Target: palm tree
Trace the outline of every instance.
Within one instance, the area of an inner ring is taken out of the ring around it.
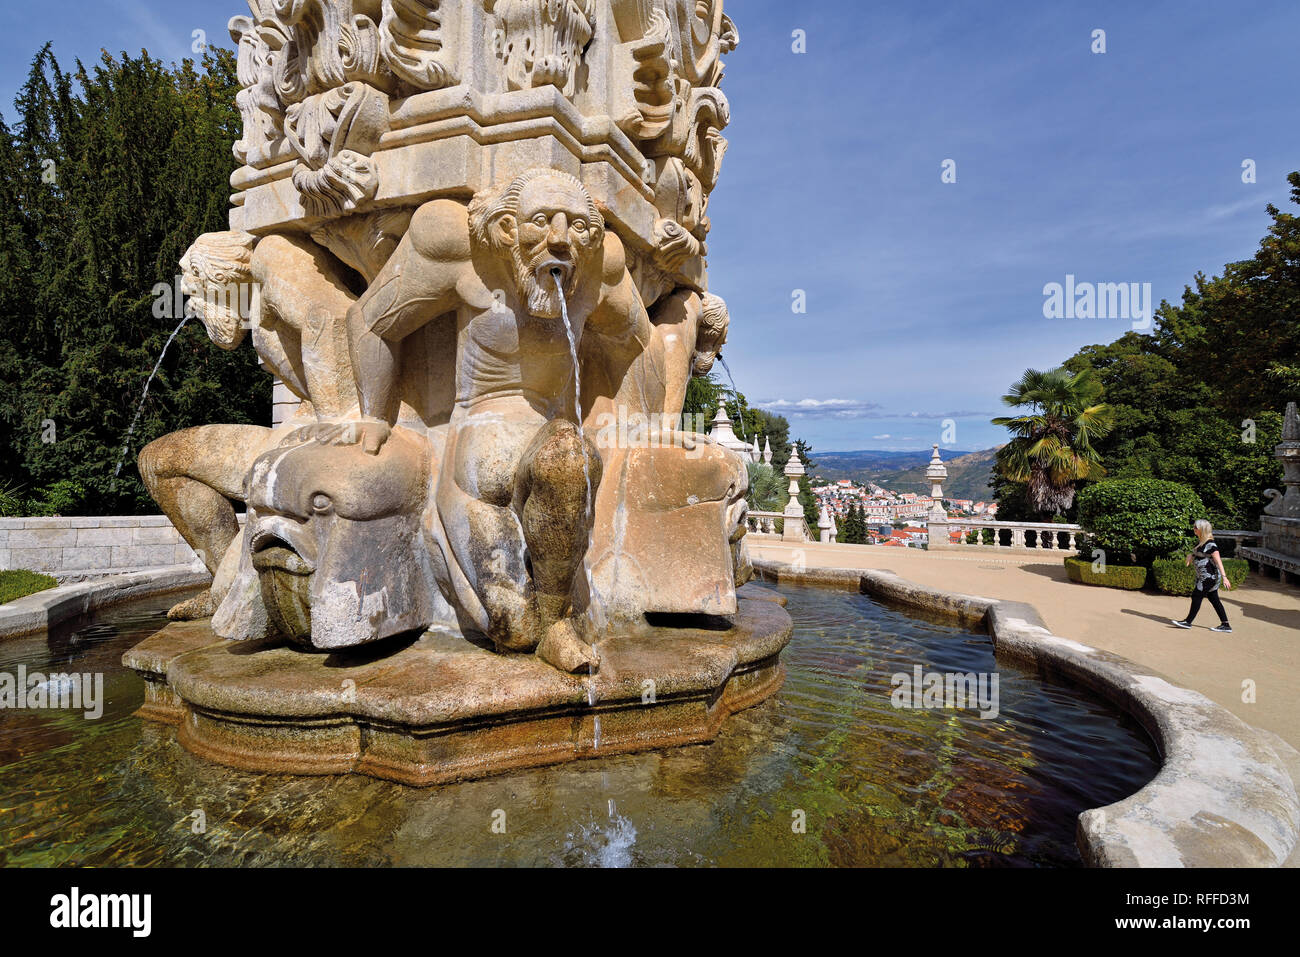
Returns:
[[[761,463],[746,463],[749,474],[749,492],[747,497],[749,509],[759,511],[781,511],[785,505],[788,482],[771,467]]]
[[[997,468],[1006,480],[1026,484],[1030,505],[1039,512],[1060,514],[1072,506],[1078,481],[1099,479],[1106,474],[1092,441],[1105,436],[1114,425],[1113,410],[1101,401],[1103,390],[1090,367],[1073,374],[1062,367],[1046,371],[1028,369],[1002,400],[1007,406],[1030,409],[1028,414],[993,419],[993,424],[1008,428],[1015,437],[997,453]]]

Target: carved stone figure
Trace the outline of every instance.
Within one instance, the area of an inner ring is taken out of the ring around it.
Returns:
[[[182,257],[182,289],[188,297],[187,310],[202,320],[210,338],[223,349],[236,349],[250,330],[261,360],[302,399],[311,399],[322,414],[341,415],[356,402],[348,356],[344,317],[354,298],[330,255],[313,244],[275,235],[260,242],[246,233],[224,232],[202,235]],[[233,503],[245,501],[245,480],[253,460],[278,437],[271,429],[249,425],[209,425],[188,429],[156,439],[140,452],[139,469],[147,489],[216,579],[212,589],[171,609],[170,616],[181,620],[211,615],[229,584],[231,567],[225,560],[239,531]],[[302,410],[307,418],[313,406]]]
[[[709,291],[705,264],[709,194],[717,183],[730,107],[720,90],[722,57],[738,38],[716,0],[250,0],[251,16],[235,18],[244,127],[230,232],[205,236],[186,255],[187,286],[215,342],[234,349],[248,332],[263,364],[303,402],[282,429],[209,425],[158,440],[140,456],[149,490],[217,577],[211,592],[175,612],[187,618],[218,610],[216,630],[231,638],[276,636],[316,648],[343,648],[437,625],[486,636],[499,652],[534,653],[566,673],[596,670],[596,643],[613,622],[655,611],[732,615],[748,566],[743,554],[747,476],[742,457],[681,425],[688,379],[708,372],[728,335],[727,306]],[[207,300],[231,284],[251,289],[246,317]],[[241,500],[249,506],[242,538],[232,509]],[[630,432],[605,425],[636,420]]]
[[[1264,508],[1264,514],[1272,516],[1284,516],[1284,508],[1283,493],[1275,489],[1266,489],[1263,493],[1267,503]]]
[[[556,86],[566,97],[574,95],[582,52],[592,38],[594,26],[593,0],[487,0],[487,9],[498,17],[499,26],[493,40],[497,54],[502,58],[507,89],[518,90],[547,85]]]
[[[278,143],[283,140],[283,109],[275,85],[275,58],[287,42],[287,37],[276,22],[265,17],[260,3],[251,3],[254,17],[233,17],[229,23],[230,35],[238,46],[237,75],[242,87],[236,99],[243,123],[243,136],[233,146],[234,154],[242,163],[260,167],[273,159]]]
[[[617,249],[619,244],[581,183],[567,175],[543,168],[524,172],[501,189],[478,195],[469,207],[441,199],[419,209],[396,252],[348,316],[362,417],[357,439],[368,452],[380,449],[397,417],[396,392],[402,341],[431,321],[454,322],[456,406],[449,423],[436,500],[438,537],[447,550],[456,602],[471,624],[504,650],[534,650],[566,671],[595,664],[580,572],[590,530],[592,498],[600,482],[600,456],[595,446],[581,436],[577,400],[577,344],[589,320],[599,325],[617,324],[644,312]]]
[[[309,215],[320,217],[351,212],[376,195],[379,186],[378,175],[369,157],[388,128],[389,110],[387,97],[372,86],[358,82],[327,90],[289,107],[284,120],[284,133],[303,161],[294,168],[293,182]]]
[[[280,427],[202,425],[152,442],[139,457],[146,486],[215,576],[210,589],[172,614],[212,622],[174,623],[126,656],[148,681],[144,715],[176,726],[179,743],[199,755],[261,772],[365,773],[421,785],[593,755],[710,740],[722,719],[779,689],[791,620],[770,593],[742,591],[752,572],[745,551],[749,447],[698,433],[681,418],[690,377],[708,373],[728,336],[730,317],[707,275],[708,206],[726,148],[722,58],[738,41],[720,0],[250,0],[251,16],[234,18],[242,121],[228,231],[199,237],[181,264],[192,306],[222,349],[250,338],[263,364],[301,403]],[[248,506],[241,531],[234,506]]]
[[[399,77],[419,89],[440,89],[455,83],[455,71],[446,48],[449,33],[444,23],[448,16],[454,16],[457,4],[443,0],[383,0],[380,29],[383,54],[391,70]]]
[[[290,441],[259,456],[250,473],[249,511],[238,575],[212,622],[217,635],[238,640],[276,636],[317,649],[349,648],[412,630],[418,631],[449,614],[435,586],[435,554],[423,521],[429,490],[431,459],[426,439],[399,428],[378,454],[367,454],[355,446],[336,446],[313,440]]]

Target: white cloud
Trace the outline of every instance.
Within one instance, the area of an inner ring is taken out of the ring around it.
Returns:
[[[795,401],[780,399],[758,402],[755,406],[767,411],[792,417],[889,420],[933,420],[981,418],[988,418],[996,413],[970,410],[938,412],[896,412],[884,411],[879,404],[850,399],[819,399],[806,398]]]
[[[756,403],[758,407],[770,412],[798,417],[829,417],[845,419],[870,417],[874,410],[881,408],[878,404],[849,399],[819,399],[806,398],[795,401],[780,399]]]

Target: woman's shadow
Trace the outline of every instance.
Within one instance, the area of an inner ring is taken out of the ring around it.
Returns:
[[[1137,611],[1130,609],[1122,609],[1122,613],[1128,615],[1145,619],[1162,624],[1172,626],[1173,616],[1160,616]]]

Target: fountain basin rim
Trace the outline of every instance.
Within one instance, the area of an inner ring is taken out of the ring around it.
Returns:
[[[205,586],[211,583],[211,576],[199,563],[185,565],[164,566],[147,570],[101,577],[88,581],[65,584],[12,601],[0,607],[0,640],[47,631],[66,621],[113,605]]]
[[[1050,677],[1087,687],[1138,720],[1155,741],[1162,757],[1161,771],[1137,793],[1110,805],[1080,813],[1076,841],[1086,864],[1093,867],[1270,867],[1294,864],[1300,852],[1300,798],[1287,763],[1296,766],[1295,751],[1280,738],[1252,727],[1201,693],[1177,686],[1128,659],[1051,633],[1032,605],[949,592],[912,583],[889,571],[828,568],[806,569],[766,559],[752,561],[759,581],[847,589],[916,608],[941,613],[966,625],[987,628],[998,658],[1025,664]]]

